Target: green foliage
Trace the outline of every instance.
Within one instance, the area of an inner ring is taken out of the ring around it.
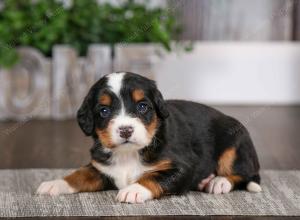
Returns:
[[[73,0],[71,7],[65,7],[61,1],[53,0],[3,0],[4,6],[0,12],[0,66],[9,67],[13,65],[19,60],[15,48],[18,46],[31,46],[37,48],[46,56],[51,56],[51,51],[54,44],[68,44],[77,49],[80,55],[85,55],[89,44],[96,43],[108,43],[112,45],[116,43],[151,42],[157,42],[163,44],[166,49],[170,50],[171,39],[175,37],[179,29],[172,14],[167,9],[157,8],[150,8],[145,4],[137,3],[132,0],[127,0],[121,5],[113,5],[109,3],[98,4],[96,0]]]

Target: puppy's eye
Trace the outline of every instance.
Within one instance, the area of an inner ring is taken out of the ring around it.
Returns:
[[[144,114],[148,111],[149,107],[147,103],[141,102],[137,104],[137,111],[142,114]]]
[[[106,117],[110,116],[111,113],[110,108],[106,107],[101,107],[100,110],[100,116],[104,118],[108,118]]]

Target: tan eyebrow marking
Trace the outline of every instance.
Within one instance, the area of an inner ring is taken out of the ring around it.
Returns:
[[[110,96],[108,94],[104,94],[100,96],[99,99],[99,103],[102,105],[111,105],[111,101],[112,101]]]
[[[142,101],[140,100],[144,99],[144,91],[141,89],[135,89],[134,91],[133,89],[132,96],[132,97],[135,102]]]

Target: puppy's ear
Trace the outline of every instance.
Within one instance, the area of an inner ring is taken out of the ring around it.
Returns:
[[[85,135],[90,136],[93,134],[95,124],[92,109],[92,105],[93,91],[93,87],[89,92],[87,96],[85,98],[82,104],[77,113],[77,121],[80,127],[85,134]]]
[[[155,89],[154,96],[154,100],[156,111],[157,112],[159,117],[163,119],[167,118],[169,116],[169,112],[166,104],[160,91],[156,88]]]

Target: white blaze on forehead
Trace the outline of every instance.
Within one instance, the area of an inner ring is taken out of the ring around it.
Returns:
[[[120,110],[115,114],[112,120],[113,122],[110,127],[110,131],[112,140],[115,145],[123,145],[124,148],[137,150],[142,148],[150,144],[151,140],[148,134],[147,130],[145,126],[140,119],[131,115],[126,112],[124,102],[120,94],[120,90],[122,89],[123,81],[124,77],[126,73],[122,72],[123,73],[112,73],[106,76],[108,80],[107,84],[112,92],[116,94],[120,100],[121,106]],[[124,138],[120,137],[119,128],[123,126],[129,126],[133,128],[133,132],[131,136],[128,140],[129,141],[131,146],[125,146],[124,142]]]
[[[118,96],[120,96],[120,92],[122,85],[122,83],[125,73],[112,73],[107,76],[108,77],[108,81],[107,83],[110,88],[112,91],[113,92]]]

